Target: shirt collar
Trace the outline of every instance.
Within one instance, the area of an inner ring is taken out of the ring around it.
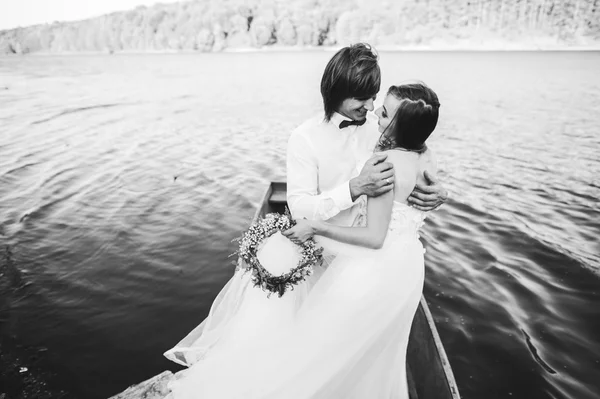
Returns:
[[[347,121],[351,121],[353,119],[347,118],[349,117],[344,116],[337,112],[334,112],[331,118],[330,119],[330,123],[331,123],[339,130],[340,130],[339,127],[340,123],[345,120]]]

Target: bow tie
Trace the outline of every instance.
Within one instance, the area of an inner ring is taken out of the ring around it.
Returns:
[[[343,120],[339,125],[339,129],[343,129],[344,128],[352,125],[361,126],[366,122],[366,118],[364,119],[359,121],[351,120],[353,121]]]

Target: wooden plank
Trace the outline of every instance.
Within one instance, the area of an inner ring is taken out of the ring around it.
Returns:
[[[419,399],[454,399],[442,363],[440,359],[438,350],[433,338],[433,335],[421,302],[414,317],[411,329],[407,353],[407,367],[410,371],[414,382],[417,395]]]
[[[170,391],[167,384],[175,378],[172,372],[168,371],[165,371],[160,374],[153,377],[145,381],[130,387],[124,391],[108,399],[163,399],[168,395]]]
[[[272,203],[281,204],[287,204],[287,199],[286,192],[284,191],[273,191],[273,193],[270,199],[271,204]]]
[[[272,190],[271,195],[268,202],[269,204],[269,211],[264,213],[273,212],[284,213],[287,205],[287,182],[272,182],[270,186]]]
[[[251,223],[251,224],[255,223],[258,219],[260,217],[264,216],[265,212],[269,207],[269,202],[272,195],[273,189],[273,184],[270,184],[268,188],[267,188],[260,204],[255,214]]]
[[[427,321],[433,342],[437,352],[437,356],[443,368],[443,373],[445,376],[452,399],[460,399],[460,396],[450,363],[438,332],[434,320],[424,296],[421,296],[420,306]]]

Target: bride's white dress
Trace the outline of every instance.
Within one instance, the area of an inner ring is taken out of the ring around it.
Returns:
[[[273,295],[268,299],[265,292],[251,286],[250,277],[239,270],[216,298],[208,318],[165,356],[189,367],[170,385],[174,399],[365,399],[408,399],[406,372],[406,351],[411,324],[422,293],[424,278],[424,250],[417,233],[424,220],[424,213],[395,201],[389,230],[382,249],[374,250],[343,244],[317,237],[327,253],[336,255],[328,259],[328,267],[307,284],[298,287],[281,298]],[[283,262],[289,257],[289,250],[280,246],[282,252],[288,250],[287,258],[274,251],[260,260],[263,264],[275,261]]]

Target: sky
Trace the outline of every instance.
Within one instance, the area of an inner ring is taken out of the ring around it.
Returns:
[[[0,0],[0,30],[43,23],[51,23],[55,21],[66,21],[84,19],[89,18],[116,11],[132,9],[140,5],[145,5],[149,6],[158,3],[170,3],[182,1],[183,0]]]

